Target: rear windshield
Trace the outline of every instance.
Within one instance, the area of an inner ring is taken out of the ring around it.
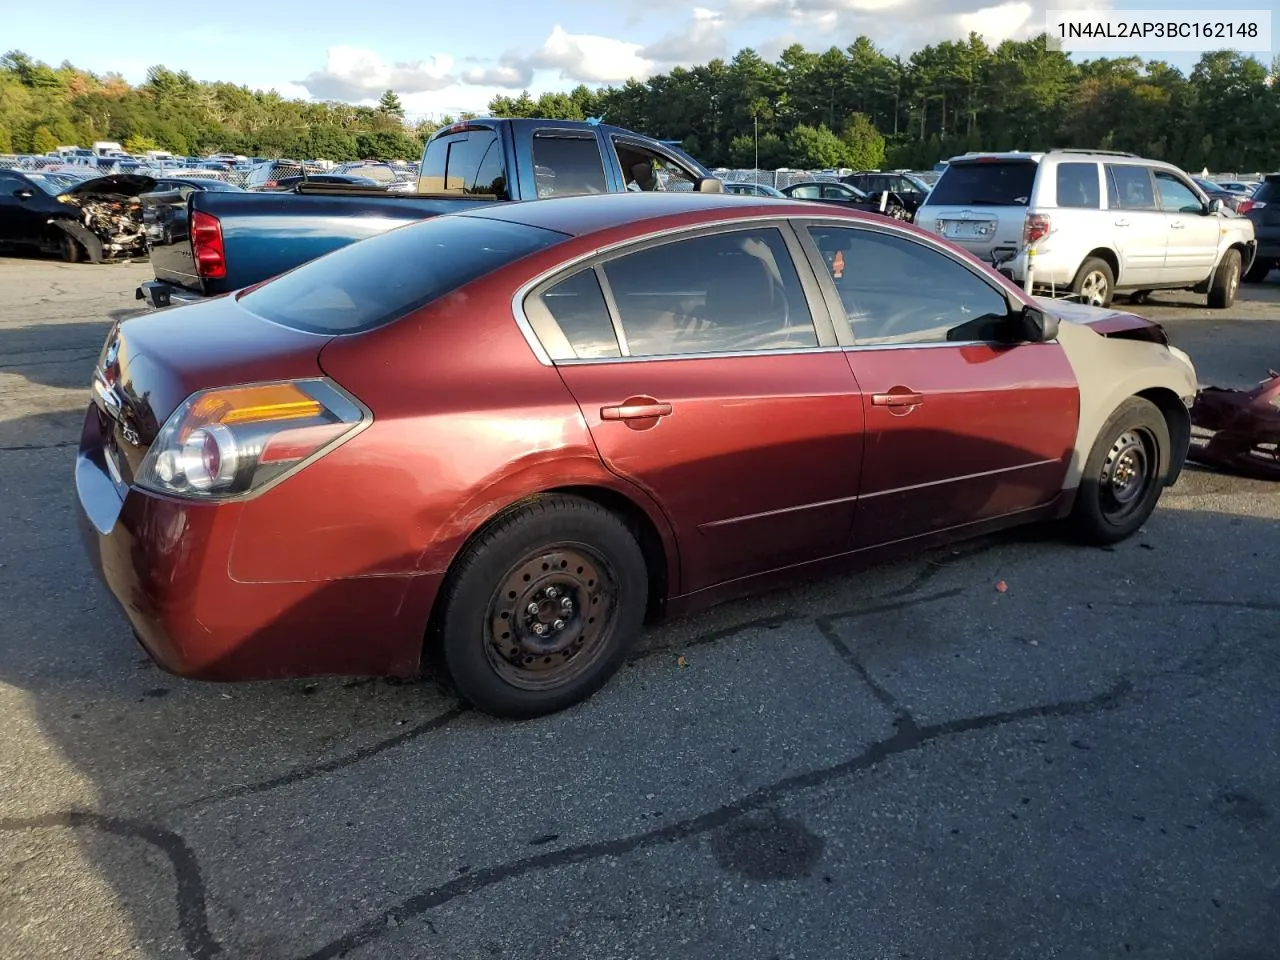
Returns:
[[[295,329],[321,334],[346,334],[366,331],[390,322],[494,270],[568,238],[565,234],[516,223],[466,216],[442,216],[396,229],[349,245],[307,263],[240,297],[241,305],[261,317]]]
[[[1280,179],[1274,179],[1268,178],[1254,192],[1252,199],[1263,202],[1270,202],[1280,198]]]
[[[1008,206],[1028,206],[1038,164],[1033,161],[978,161],[974,162],[952,162],[944,172],[928,198],[928,205],[971,206],[989,205]]]

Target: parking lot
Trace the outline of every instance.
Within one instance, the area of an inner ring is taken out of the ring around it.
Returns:
[[[731,605],[651,631],[624,671],[588,704],[523,725],[490,720],[458,706],[437,683],[339,679],[228,686],[181,681],[153,667],[90,572],[75,535],[72,464],[90,373],[110,321],[137,310],[132,291],[150,267],[0,258],[0,789],[0,956],[18,958],[591,958],[847,958],[853,960],[1004,958],[1274,959],[1280,925],[1280,486],[1189,468],[1139,536],[1112,549],[1079,549],[1040,529],[995,537]],[[1229,311],[1208,311],[1199,297],[1159,294],[1138,311],[1162,321],[1208,383],[1246,387],[1280,364],[1280,283],[1275,275]]]

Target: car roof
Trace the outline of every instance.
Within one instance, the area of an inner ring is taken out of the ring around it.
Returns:
[[[482,209],[459,215],[503,220],[555,231],[572,236],[579,237],[646,221],[677,218],[689,225],[735,219],[749,219],[755,216],[779,216],[816,217],[847,216],[853,219],[872,219],[831,205],[817,211],[813,203],[805,201],[786,202],[775,198],[764,197],[755,202],[733,194],[712,194],[683,192],[667,192],[585,195],[485,205]]]

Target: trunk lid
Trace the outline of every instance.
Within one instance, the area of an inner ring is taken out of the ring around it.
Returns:
[[[190,394],[201,389],[247,383],[323,375],[317,357],[331,337],[290,329],[267,321],[241,308],[233,297],[221,297],[209,301],[131,318],[113,326],[103,347],[93,379],[93,398],[98,411],[108,465],[119,481],[131,483],[149,447],[169,416]]]

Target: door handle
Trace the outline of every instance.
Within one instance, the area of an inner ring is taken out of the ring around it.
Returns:
[[[646,403],[631,403],[602,407],[600,412],[602,420],[613,421],[649,419],[667,416],[672,413],[672,405],[668,403],[655,401]]]
[[[873,406],[901,407],[918,405],[922,403],[924,398],[922,394],[914,392],[905,392],[873,394],[871,400]]]
[[[1114,225],[1122,227],[1126,227],[1130,225],[1130,221],[1126,218],[1122,218],[1114,221]]]
[[[1170,224],[1171,229],[1181,229],[1185,228],[1185,223],[1179,220],[1172,220]]]

